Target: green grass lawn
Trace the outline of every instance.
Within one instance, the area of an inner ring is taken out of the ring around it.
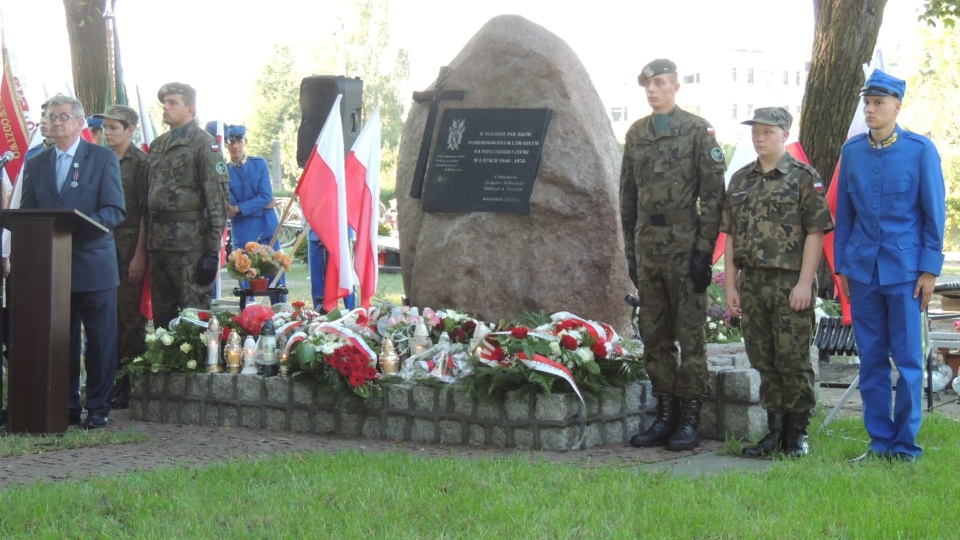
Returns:
[[[101,446],[142,442],[150,438],[146,435],[130,431],[98,430],[87,431],[77,428],[72,428],[61,436],[53,436],[14,435],[6,434],[0,438],[0,458],[31,454],[36,454],[87,447]]]
[[[308,266],[302,262],[294,261],[290,271],[286,273],[286,285],[289,292],[288,301],[300,300],[306,302],[308,306],[312,305],[311,298],[311,286]],[[377,290],[378,294],[393,302],[397,305],[401,305],[401,298],[403,291],[402,276],[398,273],[394,274],[381,272],[378,277],[378,285]],[[225,297],[230,297],[230,292],[238,283],[223,272],[222,288],[225,293]]]
[[[690,478],[665,472],[651,473],[636,464],[591,466],[551,463],[534,454],[503,458],[431,458],[405,452],[315,454],[230,463],[197,470],[179,468],[100,479],[18,487],[0,491],[0,537],[12,538],[524,538],[948,538],[956,535],[960,422],[934,415],[927,416],[920,436],[927,452],[915,466],[881,461],[855,466],[845,461],[866,449],[866,437],[859,419],[840,419],[830,426],[832,432],[812,436],[813,454],[804,459],[779,461],[766,473],[735,471]]]

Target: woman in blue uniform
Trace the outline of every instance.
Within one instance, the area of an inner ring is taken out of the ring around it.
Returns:
[[[272,188],[268,165],[264,158],[253,156],[247,156],[245,152],[246,140],[246,128],[241,125],[231,125],[226,128],[227,148],[231,159],[228,165],[230,198],[229,214],[231,221],[232,242],[235,248],[243,247],[247,242],[267,243],[278,227],[279,219],[274,208]],[[285,302],[285,295],[274,294],[270,296],[271,303]],[[272,245],[275,250],[280,250],[279,240]],[[286,280],[282,276],[277,285],[284,285]],[[242,288],[249,285],[245,282],[241,282]]]

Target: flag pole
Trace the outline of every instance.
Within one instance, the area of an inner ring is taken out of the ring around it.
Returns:
[[[285,207],[281,217],[280,218],[278,226],[267,245],[272,247],[276,241],[283,226],[290,214],[292,208],[300,195],[295,191],[288,204]],[[307,226],[305,230],[310,229]]]

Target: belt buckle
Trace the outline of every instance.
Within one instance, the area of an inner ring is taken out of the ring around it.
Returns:
[[[665,225],[665,216],[662,214],[655,215],[650,215],[650,223],[653,225],[661,226]]]

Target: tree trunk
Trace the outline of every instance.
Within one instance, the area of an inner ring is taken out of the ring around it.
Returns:
[[[861,65],[869,62],[872,57],[887,0],[814,0],[815,32],[811,63],[804,96],[800,121],[800,141],[812,165],[820,174],[828,187],[831,181],[851,122],[860,100],[859,91],[865,79]],[[822,264],[818,273],[821,295],[833,297],[825,292],[833,291],[833,281],[826,264]]]
[[[71,52],[74,89],[76,96],[83,106],[88,116],[93,114],[102,112],[104,108],[109,80],[106,24],[103,16],[106,0],[63,0],[65,9],[67,29]]]

